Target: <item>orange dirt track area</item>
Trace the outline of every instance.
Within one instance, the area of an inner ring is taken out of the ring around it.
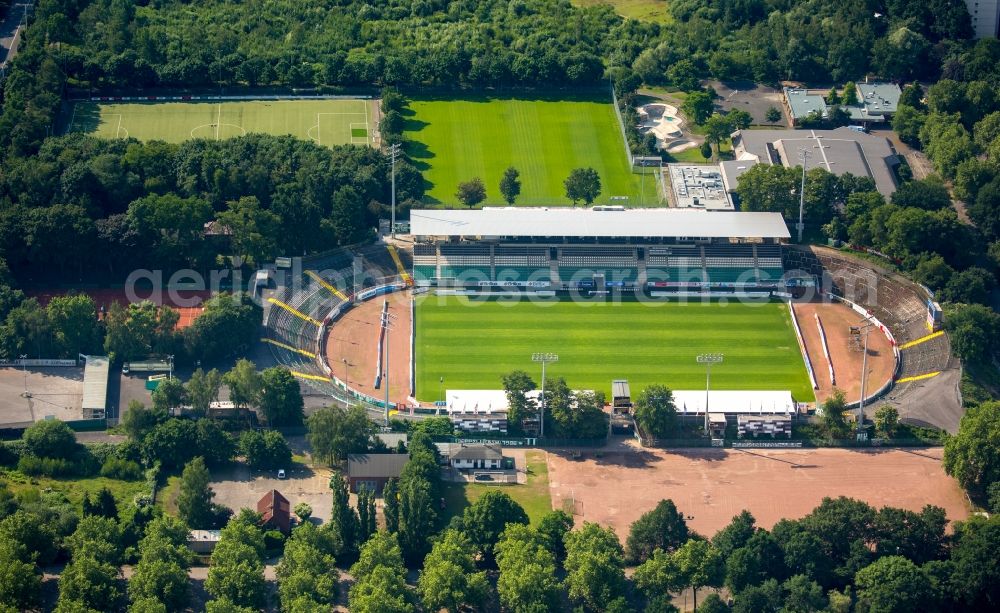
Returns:
[[[862,325],[864,321],[863,317],[842,303],[799,303],[793,305],[818,385],[816,392],[817,402],[823,402],[832,392],[834,387],[843,391],[848,402],[857,402],[860,398],[863,351],[851,347],[850,327]],[[868,336],[868,348],[867,367],[869,372],[866,384],[867,394],[871,395],[893,376],[895,361],[891,343],[879,329],[873,328]],[[823,325],[836,379],[836,386],[831,384],[829,362],[823,350],[821,338],[816,321],[817,313]]]
[[[383,399],[385,392],[384,387],[374,388],[377,361],[378,341],[383,301],[388,300],[390,317],[392,321],[389,337],[389,381],[390,401],[400,403],[405,402],[409,394],[410,375],[409,371],[411,326],[410,309],[411,296],[409,290],[372,298],[350,309],[330,326],[327,337],[325,350],[329,365],[335,375],[354,389],[368,395]]]
[[[800,518],[819,505],[824,497],[846,496],[867,502],[874,507],[892,506],[918,511],[928,504],[943,507],[950,521],[966,519],[969,513],[957,482],[946,475],[941,465],[942,449],[874,450],[823,449],[767,450],[756,449],[667,451],[647,450],[605,452],[598,459],[591,450],[575,460],[569,452],[549,451],[548,466],[553,508],[575,511],[577,526],[584,520],[614,527],[620,538],[626,538],[631,524],[663,499],[672,499],[681,513],[689,517],[688,526],[709,538],[745,508],[751,512],[760,527],[770,528],[782,518]]]

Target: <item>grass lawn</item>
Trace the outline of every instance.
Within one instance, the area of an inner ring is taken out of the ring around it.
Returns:
[[[443,376],[448,389],[498,389],[501,376],[515,369],[527,370],[537,380],[540,368],[529,360],[532,352],[555,352],[560,362],[548,366],[549,377],[564,377],[572,388],[610,392],[611,379],[628,378],[635,393],[650,384],[659,383],[674,389],[704,389],[706,369],[694,359],[701,353],[717,352],[725,354],[725,362],[712,368],[712,388],[719,390],[790,390],[797,401],[815,400],[785,303],[752,304],[688,302],[605,302],[581,304],[565,301],[544,303],[471,300],[465,297],[428,295],[419,300],[416,312],[416,391],[418,399],[433,400]]]
[[[72,504],[79,507],[85,495],[93,495],[103,488],[108,488],[112,493],[119,508],[133,500],[136,495],[146,491],[145,480],[125,481],[103,477],[79,478],[64,478],[30,477],[16,471],[2,471],[0,475],[7,483],[10,490],[15,494],[25,492],[32,489],[42,492],[46,490],[63,493]]]
[[[611,5],[618,14],[627,18],[664,24],[670,23],[674,20],[668,9],[667,3],[662,0],[572,0],[573,5],[584,7],[606,4]]]
[[[179,475],[169,476],[166,483],[157,493],[156,504],[162,508],[167,513],[176,516],[178,511],[176,500],[180,492],[180,483],[181,479]]]
[[[445,524],[453,517],[462,514],[465,508],[469,506],[488,491],[499,488],[522,506],[533,524],[537,523],[541,517],[552,510],[545,451],[526,451],[528,473],[526,485],[486,485],[478,483],[463,484],[449,483],[444,484],[444,495],[446,507],[442,520]]]
[[[520,171],[522,188],[517,205],[569,205],[563,182],[573,168],[593,167],[601,177],[602,191],[596,203],[605,204],[611,196],[629,195],[631,206],[639,205],[641,197],[639,175],[632,174],[609,94],[573,99],[539,96],[533,98],[470,96],[454,99],[417,97],[411,100],[406,119],[407,153],[424,175],[428,187],[425,203],[461,206],[455,195],[458,183],[478,176],[485,182],[487,197],[484,205],[504,204],[498,188],[503,171],[511,165]],[[645,204],[655,205],[655,192],[647,188]]]
[[[290,135],[322,145],[370,144],[374,127],[370,125],[373,101],[356,99],[331,99],[327,100],[285,100],[104,103],[76,102],[67,131],[79,131],[110,139],[132,137],[143,141],[156,139],[176,143],[196,138],[218,140],[255,132],[276,135]]]

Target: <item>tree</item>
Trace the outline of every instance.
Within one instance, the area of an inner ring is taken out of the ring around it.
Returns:
[[[858,105],[857,88],[855,82],[849,81],[844,85],[843,92],[840,102],[841,102],[846,106]]]
[[[905,612],[919,609],[934,596],[930,587],[931,583],[926,571],[902,556],[888,556],[879,559],[870,565],[858,571],[855,577],[855,583],[858,589],[857,595],[858,601],[856,610],[867,611]]]
[[[727,113],[726,117],[734,130],[742,130],[747,129],[753,124],[753,118],[749,113],[740,109],[732,109]],[[726,134],[727,138],[730,134]]]
[[[118,519],[118,509],[113,495],[107,487],[102,487],[95,495],[92,501],[89,494],[85,494],[82,504],[83,516],[93,515],[114,520]]]
[[[99,336],[97,313],[93,299],[83,294],[79,295],[57,296],[52,298],[46,307],[46,313],[54,334],[54,340],[59,354],[65,357],[74,357],[81,353],[89,353],[98,346]]]
[[[645,387],[636,399],[633,410],[636,423],[641,429],[654,438],[661,439],[671,438],[676,430],[676,407],[674,403],[672,391],[665,386],[655,384]]]
[[[348,454],[366,452],[369,447],[374,426],[365,413],[364,409],[353,405],[347,409],[328,407],[311,414],[306,421],[309,442],[316,457],[324,460],[331,465],[345,461]]]
[[[835,389],[827,399],[823,401],[822,410],[822,421],[828,437],[832,439],[843,439],[849,434],[849,428],[844,413],[846,410],[846,402],[844,394],[841,390]]]
[[[710,160],[712,157],[712,148],[711,144],[707,139],[700,146],[699,151],[700,155],[707,160]]]
[[[779,165],[770,165],[758,164],[739,176],[736,192],[740,197],[744,210],[753,211],[782,213],[787,219],[796,218],[798,213],[801,169],[789,169]]]
[[[566,575],[565,583],[570,600],[581,604],[590,611],[608,611],[615,600],[623,597],[626,585],[623,550],[612,528],[602,528],[597,524],[586,521],[579,531],[568,532],[565,537],[566,557],[564,564]]]
[[[167,308],[161,308],[148,301],[123,306],[113,302],[103,318],[106,331],[104,349],[120,360],[134,360],[158,353],[167,353],[173,348],[176,335],[175,327],[179,316],[177,311]]]
[[[948,331],[953,350],[961,359],[974,364],[988,362],[996,352],[995,345],[1000,336],[1000,315],[982,304],[955,306],[945,319],[945,326]]]
[[[555,576],[556,570],[555,559],[542,543],[541,537],[532,528],[522,524],[511,524],[504,532],[495,548],[497,562],[500,573],[497,582],[497,590],[501,605],[507,610],[517,613],[525,613],[555,610],[559,608],[560,592],[559,583]]]
[[[177,500],[178,516],[188,525],[194,528],[211,527],[214,522],[215,516],[212,500],[215,496],[210,486],[210,476],[202,457],[197,457],[185,466],[181,478]]]
[[[152,559],[144,559],[136,565],[128,583],[128,592],[133,601],[148,598],[158,599],[164,606],[167,611],[183,611],[187,606],[190,595],[190,588],[187,569],[176,562]]]
[[[481,606],[488,596],[489,586],[485,572],[476,572],[474,556],[476,551],[471,542],[461,533],[455,530],[445,530],[437,539],[424,561],[418,582],[417,589],[425,610],[434,611],[445,609],[451,613],[456,613],[466,608],[475,608]]]
[[[383,515],[387,531],[391,533],[396,533],[399,528],[399,480],[391,477],[387,482],[383,489]]]
[[[230,371],[223,375],[223,381],[230,391],[230,399],[237,408],[248,408],[259,403],[263,383],[254,363],[245,359],[240,359]]]
[[[982,495],[990,484],[1000,481],[1000,448],[996,443],[1000,434],[1000,403],[988,402],[967,409],[961,419],[958,434],[946,438],[942,463],[947,473],[956,478],[961,486],[975,494]]]
[[[334,472],[330,479],[330,486],[333,499],[329,529],[340,537],[341,549],[334,554],[341,560],[353,560],[357,555],[360,544],[358,540],[359,534],[359,519],[355,510],[350,506],[347,482],[342,473]]]
[[[64,568],[60,576],[58,610],[62,610],[74,606],[99,611],[109,611],[117,609],[123,597],[123,590],[118,568],[110,563],[100,561],[84,553],[75,557]]]
[[[926,114],[912,107],[900,103],[897,109],[897,113],[892,117],[891,122],[893,130],[899,135],[900,140],[909,145],[915,147],[921,146],[921,139],[920,135],[925,123],[927,117]]]
[[[689,531],[683,516],[676,508],[672,500],[667,499],[660,501],[654,509],[644,514],[631,525],[625,548],[626,560],[633,564],[641,563],[650,557],[655,549],[661,549],[670,554],[689,539]]]
[[[722,142],[729,138],[734,129],[733,121],[729,116],[725,116],[715,113],[706,120],[704,125],[706,142],[713,144],[718,152]]]
[[[161,381],[157,387],[151,394],[153,409],[164,414],[169,414],[171,410],[186,405],[188,400],[187,392],[183,384],[179,378],[169,378]]]
[[[334,566],[334,557],[317,546],[320,540],[317,527],[308,522],[304,522],[293,531],[285,546],[282,558],[277,567],[278,589],[283,611],[293,612],[301,609],[294,604],[303,597],[316,604],[316,611],[324,606],[328,609],[335,599],[337,591],[338,574]]]
[[[712,539],[712,543],[726,559],[736,550],[744,547],[757,530],[754,517],[748,510],[743,510],[740,514],[736,515],[727,526],[717,532]]]
[[[914,207],[926,210],[937,210],[951,208],[951,199],[946,186],[939,177],[932,175],[926,179],[910,181],[900,185],[891,197],[891,203],[901,207]]]
[[[941,299],[952,302],[971,304],[988,304],[992,292],[996,286],[996,279],[992,273],[981,267],[973,266],[955,274],[951,277],[941,293]]]
[[[564,538],[567,533],[572,530],[574,523],[573,517],[564,511],[556,510],[547,513],[540,519],[536,530],[547,550],[559,561],[566,556]]]
[[[292,454],[291,449],[284,437],[280,432],[272,430],[263,431],[255,430],[247,430],[241,436],[239,445],[240,451],[246,458],[250,467],[256,470],[275,469],[289,466],[292,460]]]
[[[35,422],[26,429],[22,437],[27,452],[32,455],[43,458],[54,458],[69,459],[76,455],[80,448],[76,440],[73,430],[61,420],[43,420]]]
[[[237,606],[254,608],[259,610],[264,602],[266,585],[263,572],[264,568],[261,558],[264,552],[264,538],[257,526],[251,523],[241,514],[231,519],[221,532],[219,541],[211,556],[211,564],[205,584],[206,591],[217,599],[223,599]]]
[[[234,254],[238,256],[240,263],[245,258],[250,259],[258,265],[271,260],[277,252],[277,243],[275,239],[278,235],[281,221],[280,217],[271,211],[263,208],[256,196],[245,196],[236,200],[227,202],[225,210],[217,215],[218,222],[229,231],[231,244]]]
[[[785,597],[784,610],[791,612],[808,613],[823,611],[828,602],[820,585],[805,575],[800,574],[790,578],[783,583],[782,587],[786,595]]]
[[[528,517],[523,508],[506,493],[499,490],[493,490],[487,492],[464,510],[462,517],[463,531],[481,555],[488,559],[492,559],[494,547],[507,526],[514,523],[525,524],[530,523]]]
[[[362,485],[358,493],[357,508],[359,520],[359,542],[362,544],[368,540],[377,530],[377,521],[375,497],[375,491]]]
[[[835,86],[831,88],[826,97],[826,101],[828,105],[839,105],[841,102],[841,98],[839,93]]]
[[[503,198],[508,205],[513,205],[521,191],[521,182],[519,178],[519,171],[513,167],[508,167],[504,172],[499,185],[499,189]]]
[[[556,438],[582,438],[593,439],[607,437],[609,417],[602,411],[605,403],[603,392],[571,391],[564,378],[550,379],[546,382],[545,405],[547,410],[545,416],[546,433]]]
[[[474,207],[484,201],[486,197],[486,192],[484,183],[481,178],[475,177],[470,180],[459,183],[456,197],[460,202],[470,208]]]
[[[272,367],[263,371],[260,376],[261,384],[260,407],[269,424],[273,426],[290,426],[301,425],[303,421],[303,400],[298,382],[286,367]]]
[[[300,523],[306,523],[312,515],[313,508],[306,502],[301,502],[296,504],[293,510],[294,514],[299,518]]]
[[[758,585],[749,587],[735,597],[732,611],[736,613],[755,613],[761,611],[779,611],[781,607],[783,598],[781,587],[777,580],[771,578]]]
[[[6,539],[0,542],[0,605],[19,610],[35,609],[40,603],[40,599],[42,583],[42,573],[34,562],[23,558],[16,543]]]
[[[683,103],[681,109],[688,118],[696,125],[703,125],[713,112],[713,105],[711,96],[707,92],[699,90],[688,94]]]
[[[136,400],[131,400],[126,410],[122,416],[120,424],[122,428],[131,439],[136,442],[141,441],[145,434],[152,430],[158,425],[166,421],[168,417],[164,411],[153,408],[147,409],[143,404]]]
[[[206,414],[212,402],[217,401],[222,382],[222,374],[214,368],[206,373],[199,367],[192,374],[185,386],[187,396],[192,408],[198,416],[202,416]]]
[[[436,522],[435,501],[439,498],[431,493],[432,486],[429,480],[413,474],[406,474],[405,470],[400,480],[398,534],[404,557],[411,564],[418,564],[429,551],[429,536],[433,533]]]
[[[263,311],[244,293],[221,293],[204,302],[202,312],[183,333],[185,347],[189,355],[205,361],[214,361],[245,353],[256,342]],[[208,390],[213,389],[207,384],[215,381],[205,381]]]
[[[781,111],[777,108],[772,106],[767,109],[765,116],[766,121],[769,123],[776,123],[780,121],[782,117]]]
[[[899,422],[899,417],[897,409],[893,405],[886,404],[877,409],[874,415],[874,423],[876,431],[881,438],[892,438]]]
[[[356,580],[349,593],[349,604],[352,611],[374,612],[409,612],[414,609],[407,599],[407,590],[404,579],[405,573],[401,549],[395,535],[384,532],[378,532],[362,546],[358,560],[351,568],[350,572]]]
[[[571,200],[575,207],[578,201],[582,200],[589,206],[594,202],[601,192],[601,181],[596,169],[589,168],[579,168],[573,169],[568,177],[564,182],[566,197]]]
[[[528,373],[522,370],[514,370],[502,377],[502,383],[508,403],[508,428],[513,432],[521,432],[521,421],[528,415],[533,415],[537,412],[533,403],[527,398],[526,393],[537,388],[537,386]]]
[[[781,579],[785,576],[785,568],[782,551],[775,539],[768,531],[758,530],[748,539],[744,545],[736,549],[726,558],[725,583],[734,593],[738,593],[750,585],[758,584],[767,579],[772,577]]]
[[[995,610],[1000,603],[1000,570],[995,562],[1000,554],[1000,518],[994,516],[988,520],[973,518],[959,525],[956,536],[957,541],[952,550],[951,557],[954,567],[951,579],[954,584],[954,590],[960,602],[969,610]]]
[[[694,606],[697,610],[697,590],[703,587],[720,587],[725,570],[725,562],[717,550],[712,546],[710,542],[698,539],[690,539],[672,555],[681,575],[684,586],[692,588]]]

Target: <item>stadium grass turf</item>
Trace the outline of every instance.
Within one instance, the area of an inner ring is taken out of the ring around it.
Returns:
[[[304,140],[311,140],[325,146],[370,143],[372,114],[371,101],[358,99],[330,99],[326,100],[277,100],[108,103],[77,102],[66,130],[89,133],[108,139],[132,137],[141,140],[160,140],[177,143],[196,138],[216,140],[240,136],[246,133],[262,133],[276,135],[291,135]]]
[[[756,304],[603,302],[580,305],[569,301],[541,304],[522,301],[514,305],[493,300],[472,302],[465,297],[428,295],[418,299],[416,311],[416,397],[424,401],[439,400],[442,376],[445,389],[500,389],[501,376],[515,369],[527,370],[537,382],[541,367],[530,360],[532,352],[553,352],[559,354],[559,362],[548,366],[547,376],[564,378],[574,389],[592,389],[610,393],[611,379],[628,378],[634,395],[649,384],[660,383],[674,389],[704,389],[705,366],[696,362],[697,354],[719,352],[726,355],[723,363],[712,368],[712,388],[718,390],[790,390],[797,401],[811,402],[815,400],[786,305],[779,303]]]
[[[405,124],[406,152],[423,173],[427,189],[425,203],[461,207],[456,195],[458,183],[477,177],[485,182],[487,196],[484,205],[504,205],[498,184],[506,167],[513,166],[519,170],[522,186],[516,205],[571,205],[565,194],[564,182],[573,168],[593,167],[601,178],[602,190],[596,204],[607,204],[610,196],[629,196],[629,205],[655,205],[656,187],[652,175],[646,177],[645,189],[627,161],[622,138],[608,94],[575,99],[468,96],[457,99],[411,98]]]

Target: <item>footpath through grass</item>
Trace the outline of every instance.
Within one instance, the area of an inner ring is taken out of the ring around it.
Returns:
[[[487,485],[479,483],[460,484],[456,483],[445,483],[443,490],[446,507],[442,520],[446,525],[452,518],[462,514],[464,510],[487,492],[498,488],[508,495],[524,508],[532,524],[537,524],[541,517],[552,510],[545,451],[526,451],[527,472],[527,483],[516,485]]]
[[[532,98],[476,96],[470,95],[455,99],[416,97],[410,101],[405,124],[407,153],[422,172],[427,183],[426,203],[457,207],[461,206],[455,195],[458,183],[478,177],[485,182],[487,197],[483,205],[503,205],[499,182],[505,169],[512,165],[521,172],[522,192],[515,204],[524,206],[569,205],[563,182],[574,168],[593,167],[602,181],[602,191],[597,203],[607,203],[610,196],[629,196],[629,205],[655,205],[656,187],[653,177],[647,177],[644,191],[639,175],[633,174],[626,157],[623,141],[608,94],[572,99],[541,97]]]
[[[593,389],[609,393],[612,379],[627,378],[634,393],[657,382],[673,389],[704,389],[706,368],[695,360],[700,353],[724,353],[726,361],[712,368],[712,388],[718,390],[790,390],[797,401],[812,402],[814,397],[785,303],[752,304],[729,303],[625,302],[575,303],[567,300],[553,303],[474,301],[464,297],[429,295],[419,300],[416,315],[416,356],[417,398],[433,402],[443,376],[445,389],[499,389],[502,375],[516,369],[526,370],[537,380],[540,376],[540,368],[529,359],[533,352],[555,352],[560,360],[547,368],[548,377],[563,377],[574,389]]]
[[[197,138],[218,140],[240,136],[249,133],[262,133],[274,135],[289,135],[325,146],[349,144],[371,144],[373,133],[372,101],[359,99],[269,100],[100,103],[80,102],[75,104],[67,131],[85,132],[107,139],[135,138],[142,141],[155,140],[177,143]]]

